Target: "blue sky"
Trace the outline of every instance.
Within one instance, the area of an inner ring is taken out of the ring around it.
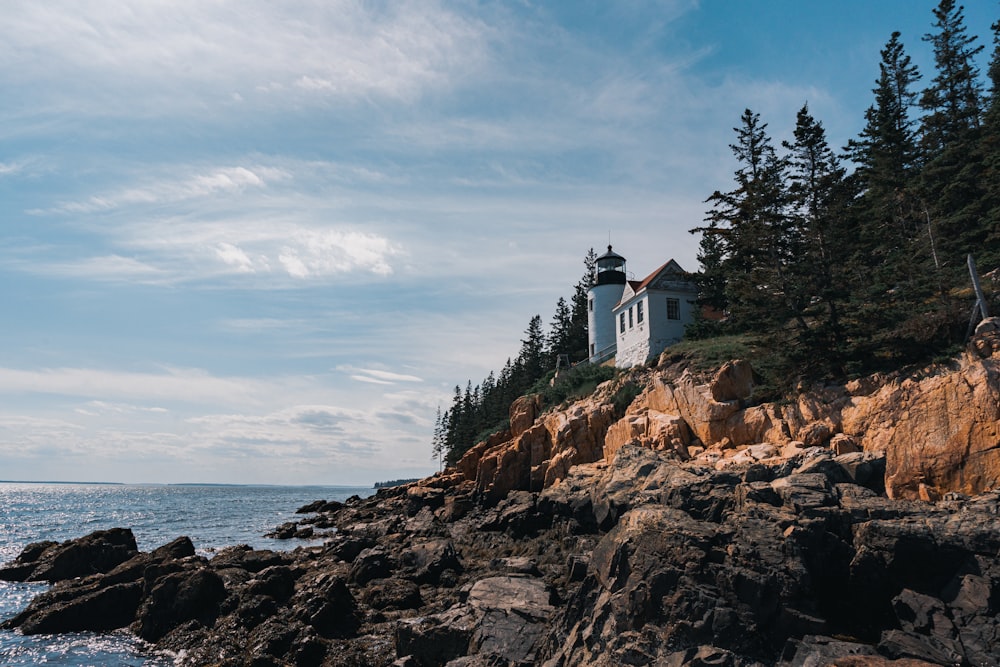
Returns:
[[[570,295],[588,248],[612,242],[639,278],[671,257],[694,270],[697,239],[686,232],[700,223],[709,193],[730,187],[734,166],[727,146],[744,107],[761,113],[776,141],[790,134],[796,111],[806,102],[837,147],[859,132],[878,70],[879,50],[895,29],[928,82],[933,76],[930,47],[919,38],[931,29],[933,0],[686,0],[594,2],[155,0],[113,3],[96,0],[9,0],[0,27],[0,396],[0,479],[150,482],[361,483],[433,472],[429,443],[435,408],[449,403],[452,387],[501,367],[536,312],[548,323],[558,297]],[[988,48],[1000,4],[985,0],[967,3],[967,26]]]

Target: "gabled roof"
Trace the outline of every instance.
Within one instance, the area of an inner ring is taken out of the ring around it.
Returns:
[[[678,281],[690,283],[686,273],[674,259],[670,259],[652,272],[641,281],[629,280],[620,300],[615,308],[629,300],[635,295],[651,286],[661,278],[666,277],[671,277]]]

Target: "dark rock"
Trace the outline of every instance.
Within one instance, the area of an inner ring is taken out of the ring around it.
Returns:
[[[239,546],[228,547],[220,551],[211,559],[210,564],[212,568],[217,569],[236,567],[254,573],[259,572],[268,567],[287,564],[288,555],[268,550],[254,550],[246,545],[237,545]]]
[[[881,495],[885,493],[886,459],[884,455],[877,456],[868,452],[855,452],[837,456],[834,460],[848,476],[850,482],[868,488]]]
[[[349,576],[349,582],[361,586],[375,579],[388,577],[397,566],[395,561],[383,547],[375,547],[362,551],[353,561]]]
[[[325,573],[319,575],[311,581],[305,583],[292,600],[292,607],[296,618],[311,626],[320,636],[327,638],[349,637],[356,632],[359,622],[356,612],[356,602],[342,577]]]
[[[227,594],[221,578],[212,570],[204,567],[189,571],[173,573],[158,579],[139,610],[135,628],[138,635],[148,641],[155,642],[183,622],[194,620],[205,626],[210,626],[217,616],[220,604]]]
[[[533,578],[504,576],[487,578],[476,582],[470,591],[468,601],[469,606],[480,613],[481,617],[471,638],[471,648],[484,657],[499,658],[502,664],[532,664],[548,618],[554,612],[552,592],[544,582]]]
[[[57,547],[59,543],[52,541],[42,541],[27,545],[13,561],[0,569],[0,580],[18,582],[24,582],[36,568],[38,561],[47,550],[53,547]]]
[[[784,649],[778,667],[818,667],[825,665],[840,664],[838,659],[853,656],[878,656],[875,648],[869,645],[822,636],[808,635],[799,640],[790,638]]]
[[[287,522],[280,525],[273,530],[265,534],[265,537],[281,540],[293,539],[299,529],[297,522]]]
[[[432,510],[437,509],[443,506],[445,498],[445,492],[443,489],[418,485],[407,488],[406,495],[410,505],[410,513],[415,514],[421,507],[427,507]]]
[[[15,561],[0,574],[0,579],[16,581],[46,581],[50,583],[107,572],[138,554],[135,538],[130,530],[121,527],[93,532],[83,537],[58,544],[46,542],[29,545]]]
[[[449,570],[456,572],[461,572],[463,568],[460,560],[452,542],[445,540],[437,540],[416,545],[404,552],[400,558],[400,564],[405,570],[405,576],[418,583],[425,584],[437,584],[442,572]]]
[[[59,599],[66,590],[60,590],[39,596],[31,604],[27,610],[11,621],[9,627],[17,627],[26,635],[87,631],[104,632],[128,626],[134,619],[142,596],[143,586],[137,582],[102,586],[95,580],[78,587],[69,599]]]
[[[328,555],[348,563],[352,563],[361,552],[367,549],[374,547],[376,543],[374,539],[368,537],[339,534],[326,544],[325,550]]]
[[[343,508],[344,504],[338,501],[316,500],[297,509],[295,513],[298,514],[323,513],[333,513],[337,512]]]
[[[151,558],[155,560],[180,559],[194,556],[196,552],[193,544],[189,537],[183,536],[155,549],[149,554]]]
[[[361,597],[365,604],[377,610],[388,610],[417,609],[424,605],[419,588],[414,582],[396,578],[373,580],[363,589]]]
[[[422,667],[441,665],[467,654],[477,619],[473,612],[466,607],[457,607],[441,613],[403,620],[395,624],[393,638],[397,657],[411,656]]]
[[[268,567],[261,571],[252,579],[248,582],[247,591],[252,594],[269,596],[280,603],[286,602],[294,593],[295,582],[297,578],[297,574],[291,567],[280,565]]]
[[[913,633],[900,630],[890,630],[883,633],[877,649],[885,655],[894,659],[908,658],[924,660],[941,665],[961,665],[965,662],[960,644],[952,640]]]

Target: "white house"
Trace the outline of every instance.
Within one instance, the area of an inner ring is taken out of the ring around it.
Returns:
[[[616,367],[625,368],[644,363],[660,354],[665,348],[683,338],[685,326],[694,320],[698,288],[679,265],[671,259],[640,281],[625,279],[625,259],[614,253],[609,245],[608,253],[598,258],[597,279],[589,294],[590,363],[600,363],[614,356]],[[608,332],[609,325],[615,339],[611,342]],[[615,303],[608,303],[617,296]]]

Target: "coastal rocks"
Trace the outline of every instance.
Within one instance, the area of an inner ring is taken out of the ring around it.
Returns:
[[[36,561],[43,572],[50,576],[58,572],[66,575],[54,586],[34,599],[27,609],[2,625],[6,628],[18,628],[25,634],[34,634],[79,631],[106,631],[128,626],[135,620],[147,592],[148,577],[182,568],[193,561],[194,548],[188,538],[180,538],[145,555],[135,550],[135,541],[130,530],[117,528],[93,533],[81,538],[50,546],[41,553]],[[37,545],[28,545],[19,558],[23,562],[38,554]],[[108,567],[116,560],[120,561],[116,567]],[[73,576],[71,572],[87,573]],[[126,553],[132,556],[121,560]]]
[[[865,449],[877,448],[887,453],[886,487],[892,497],[916,498],[922,495],[938,497],[952,491],[975,494],[1000,485],[1000,359],[976,359],[966,356],[956,371],[921,379],[906,380],[884,387],[871,399],[884,405],[891,402],[895,409],[880,411],[879,423],[870,422],[862,440]]]
[[[840,386],[821,387],[802,392],[796,401],[787,405],[765,404],[744,408],[744,401],[752,393],[752,371],[744,361],[729,362],[708,383],[702,384],[687,370],[678,377],[667,374],[654,375],[628,410],[626,416],[609,429],[604,449],[609,459],[625,443],[676,451],[681,459],[693,454],[696,446],[706,446],[705,457],[728,458],[711,453],[767,443],[783,449],[797,442],[806,447],[829,447],[837,455],[863,451],[886,455],[885,489],[892,498],[935,500],[950,492],[976,494],[1000,486],[1000,359],[990,343],[996,323],[989,321],[970,346],[979,352],[962,355],[949,366],[936,365],[907,375],[875,375]]]
[[[219,605],[226,595],[225,587],[219,575],[203,566],[193,570],[172,573],[158,579],[145,597],[136,617],[136,634],[151,643],[159,640],[171,630],[185,622],[194,621],[204,626],[210,626],[218,615]]]
[[[349,501],[329,515],[338,530],[325,546],[301,546],[285,553],[231,546],[208,560],[195,555],[189,540],[179,540],[147,554],[138,554],[110,571],[57,584],[6,625],[32,631],[126,627],[177,655],[181,665],[215,664],[224,667],[259,667],[267,665],[566,666],[640,664],[741,667],[827,665],[988,665],[1000,663],[1000,491],[974,497],[951,496],[936,503],[892,500],[875,491],[885,459],[864,451],[837,456],[827,448],[795,448],[791,458],[766,456],[777,448],[758,447],[754,461],[719,469],[666,452],[625,444],[612,460],[574,465],[562,480],[540,492],[515,490],[497,504],[470,501],[463,516],[441,519],[452,498],[469,496],[462,485],[444,487],[444,503],[435,510],[424,504],[412,517],[414,495],[407,490]],[[25,563],[47,547],[31,547],[21,557]],[[416,485],[435,489],[433,477]]]
[[[516,490],[538,491],[557,482],[574,465],[596,461],[604,456],[605,435],[614,419],[615,410],[612,405],[592,400],[577,402],[565,409],[547,414],[529,424],[526,417],[537,414],[538,397],[522,397],[511,406],[512,438],[498,444],[480,443],[468,451],[456,466],[471,481],[475,482],[476,492],[490,502],[496,503],[510,492]]]
[[[98,573],[105,573],[138,554],[135,538],[130,530],[119,528],[94,532],[82,538],[61,543],[49,542],[36,543],[26,547],[14,562],[0,570],[0,580],[13,581],[46,581],[50,583]]]

